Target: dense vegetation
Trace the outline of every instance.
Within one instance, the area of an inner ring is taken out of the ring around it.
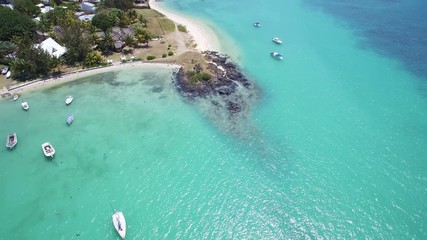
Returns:
[[[14,37],[25,38],[32,39],[36,31],[36,25],[34,21],[29,17],[15,10],[12,10],[8,8],[0,6],[0,40],[5,41],[10,41]]]
[[[35,5],[39,0],[14,0],[14,10],[4,7],[0,7],[0,63],[12,66],[12,78],[19,80],[26,80],[46,76],[53,72],[60,71],[61,65],[90,67],[97,66],[103,63],[103,54],[109,55],[113,51],[121,50],[124,46],[133,47],[140,47],[147,46],[153,35],[147,29],[149,20],[132,8],[133,0],[106,0],[102,2],[92,20],[87,22],[79,20],[74,14],[79,8],[79,3],[64,3],[60,0],[56,0],[51,3],[54,9],[44,14]],[[67,51],[60,59],[51,56],[36,45],[47,37],[51,37],[61,45],[66,47]],[[44,34],[44,38],[36,39],[36,30]],[[40,22],[35,21],[31,17],[40,16]],[[121,29],[130,29],[124,33]],[[121,41],[121,45],[116,45],[117,41]]]

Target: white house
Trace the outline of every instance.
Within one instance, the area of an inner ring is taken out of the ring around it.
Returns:
[[[87,2],[83,2],[80,4],[82,11],[89,13],[95,13],[95,8],[96,10],[95,4]]]
[[[66,48],[60,45],[55,41],[51,38],[48,38],[38,45],[36,45],[36,47],[39,46],[44,50],[50,54],[50,55],[58,58],[59,57],[66,53]]]
[[[85,15],[82,15],[78,17],[80,19],[78,20],[85,21],[91,21],[92,19],[95,15],[96,14],[89,14]]]

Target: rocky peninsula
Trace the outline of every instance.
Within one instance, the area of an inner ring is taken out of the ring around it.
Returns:
[[[205,61],[205,70],[200,63],[195,63],[191,69],[187,69],[189,66],[179,68],[175,73],[175,83],[178,90],[182,95],[188,99],[204,98],[208,98],[212,96],[216,96],[215,100],[212,100],[212,104],[216,106],[224,105],[230,114],[236,114],[247,108],[249,103],[249,99],[242,98],[242,92],[251,93],[249,94],[243,94],[247,97],[252,97],[256,94],[251,83],[236,63],[232,61],[230,57],[216,51],[203,51],[202,55]],[[199,78],[194,76],[199,74]],[[220,103],[221,99],[224,103]]]

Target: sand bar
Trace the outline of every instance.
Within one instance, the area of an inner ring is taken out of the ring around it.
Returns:
[[[197,45],[196,49],[200,51],[204,51],[208,50],[215,51],[220,51],[220,42],[218,37],[214,30],[207,24],[202,21],[186,16],[181,15],[172,11],[172,10],[166,8],[163,2],[159,2],[150,0],[150,7],[155,10],[163,14],[168,18],[177,23],[185,26],[187,30],[194,40]]]

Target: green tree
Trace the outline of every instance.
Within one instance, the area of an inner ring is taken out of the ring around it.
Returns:
[[[107,53],[111,52],[114,48],[114,44],[115,42],[112,36],[111,30],[107,30],[109,31],[104,32],[104,36],[102,40],[100,41],[99,42],[98,46],[100,50],[106,53]]]
[[[4,7],[0,7],[0,41],[9,41],[15,36],[22,38],[27,38],[31,39],[34,37],[36,30],[36,25],[34,21],[29,17],[17,11],[12,10]]]
[[[74,19],[75,20],[64,21],[63,25],[60,25],[63,30],[61,39],[60,39],[67,49],[67,53],[65,55],[65,62],[70,65],[74,65],[79,62],[83,62],[85,60],[86,56],[91,49],[91,41],[90,36],[81,25],[81,24],[78,20]]]
[[[133,46],[135,42],[134,37],[130,35],[126,35],[124,38],[124,41],[127,46]]]
[[[135,36],[137,40],[137,43],[145,43],[147,48],[149,46],[149,42],[152,38],[151,34],[147,31],[143,29],[139,28],[135,30]]]
[[[18,47],[16,54],[16,60],[11,63],[13,71],[13,77],[19,80],[24,80],[33,79],[42,76],[48,76],[51,66],[51,60],[52,58],[49,53],[48,53],[39,47],[34,47],[31,41],[27,39],[24,39],[19,42]]]
[[[102,56],[100,52],[96,51],[92,51],[87,54],[87,55],[84,63],[85,67],[92,67],[99,66],[101,64],[102,60]]]
[[[144,27],[147,27],[148,21],[147,17],[146,19],[142,14],[138,16],[138,21],[142,24],[143,24]]]
[[[12,42],[8,41],[0,41],[0,58],[3,58],[14,53],[17,49],[17,45]]]
[[[99,13],[94,16],[91,22],[93,26],[94,26],[100,29],[104,32],[111,28],[115,25],[114,18],[105,13]]]
[[[40,11],[38,7],[30,0],[15,0],[13,1],[14,9],[17,11],[21,13],[30,17],[32,17],[40,13]]]
[[[131,19],[132,23],[136,18],[137,20],[138,14],[135,9],[131,9],[126,12],[126,13],[129,19]]]
[[[133,0],[105,0],[104,3],[105,6],[109,8],[117,8],[123,10],[127,10],[132,8],[133,6]]]

